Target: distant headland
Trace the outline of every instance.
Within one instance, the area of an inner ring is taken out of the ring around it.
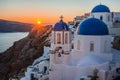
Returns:
[[[32,27],[33,29],[33,24],[25,23],[13,21],[11,21],[0,19],[0,32],[27,32],[31,31]]]

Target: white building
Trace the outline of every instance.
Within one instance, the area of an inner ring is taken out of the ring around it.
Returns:
[[[101,80],[105,80],[105,75],[103,77],[103,73],[105,74],[105,72],[109,70],[109,63],[112,59],[111,48],[111,37],[109,34],[108,28],[106,24],[100,20],[95,18],[88,18],[81,23],[77,30],[77,34],[76,34],[73,42],[74,46],[74,47],[72,50],[71,48],[70,32],[67,25],[61,20],[60,22],[56,23],[53,29],[52,34],[51,52],[50,57],[50,64],[49,79],[52,80],[80,80],[81,77],[90,75],[94,72],[92,71],[97,68],[99,71],[99,75],[101,78]],[[101,74],[102,76],[100,76]]]
[[[39,80],[41,76],[41,75],[45,78],[43,79],[48,79],[49,67],[50,63],[49,65],[49,47],[45,47],[44,45],[44,54],[33,62],[32,66],[28,66],[26,72],[25,73],[25,77],[21,78],[21,80],[33,80],[38,79]]]
[[[118,23],[119,22],[120,24],[120,12],[114,12],[112,13],[113,21],[114,22]]]

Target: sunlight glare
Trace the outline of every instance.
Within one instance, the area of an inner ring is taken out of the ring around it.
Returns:
[[[37,24],[41,24],[41,21],[37,21]]]

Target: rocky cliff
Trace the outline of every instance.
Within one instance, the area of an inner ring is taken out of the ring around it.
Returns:
[[[35,28],[30,32],[28,36],[20,40],[15,42],[13,46],[12,46],[7,50],[4,52],[0,54],[0,80],[8,80],[8,78],[18,73],[24,68],[25,68],[29,65],[31,65],[34,60],[35,59],[41,56],[43,52],[43,46],[45,45],[46,39],[49,35],[51,31],[52,27],[50,26],[40,26],[40,28]]]

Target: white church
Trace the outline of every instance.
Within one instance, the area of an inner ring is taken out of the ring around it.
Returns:
[[[63,21],[62,16],[60,21],[54,25],[53,29],[51,33],[51,44],[49,52],[49,59],[50,59],[48,67],[47,73],[49,80],[90,80],[90,77],[87,76],[92,76],[95,70],[98,72],[97,77],[98,75],[98,80],[110,80],[110,77],[113,77],[108,75],[106,77],[106,72],[109,72],[111,65],[110,65],[112,61],[115,61],[113,57],[114,54],[113,54],[111,46],[112,37],[109,33],[109,28],[113,27],[112,26],[112,16],[108,7],[104,5],[101,4],[96,6],[91,10],[90,17],[82,21],[79,25],[73,35],[71,32],[71,30],[70,30],[68,25],[64,22]],[[30,80],[25,78],[21,80]],[[43,63],[42,67],[44,65]]]
[[[103,76],[104,73],[109,70],[109,62],[112,61],[111,46],[111,41],[112,39],[110,34],[109,36],[109,32],[108,27],[111,27],[111,18],[110,11],[106,6],[102,5],[99,5],[94,8],[93,9],[91,13],[91,17],[82,21],[79,26],[74,35],[74,38],[72,42],[71,38],[71,34],[69,29],[66,23],[63,22],[63,20],[60,20],[60,22],[56,23],[53,29],[52,34],[51,48],[50,59],[50,67],[51,71],[49,73],[49,79],[52,80],[80,80],[83,76],[87,76],[92,74],[94,69],[98,69],[99,71],[99,77],[101,77],[101,80],[105,80],[105,75]],[[73,47],[72,49],[72,45],[73,43]]]

